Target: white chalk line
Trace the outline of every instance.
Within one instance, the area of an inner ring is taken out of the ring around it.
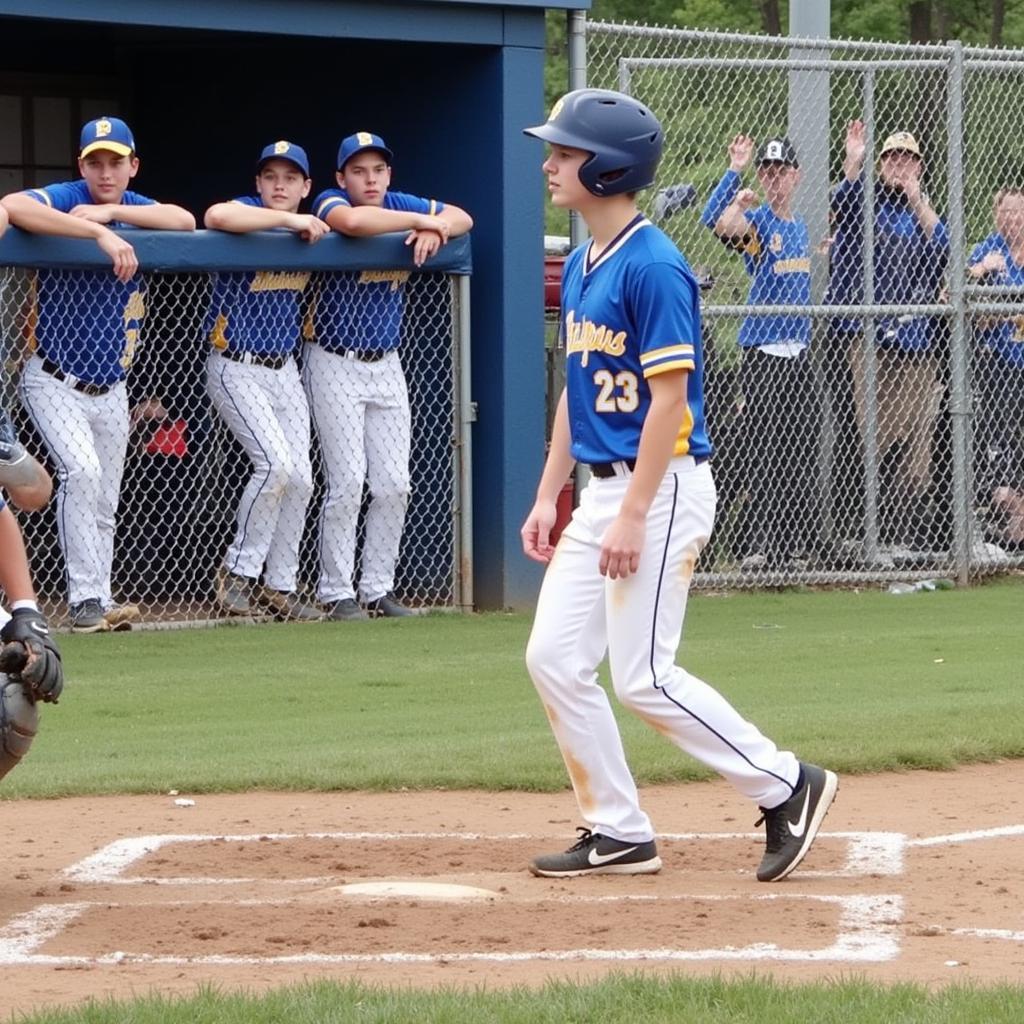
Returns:
[[[245,835],[175,834],[128,837],[114,841],[93,854],[64,869],[63,875],[78,883],[181,886],[255,884],[265,880],[284,885],[307,886],[329,884],[334,878],[324,876],[296,879],[268,879],[245,877],[191,877],[125,876],[125,872],[137,862],[167,846],[178,844],[216,843],[252,843],[300,839],[386,842],[410,840],[439,840],[503,842],[527,840],[546,841],[551,838],[521,833],[498,834],[426,832],[317,832],[313,833],[261,833]],[[873,875],[894,876],[902,874],[906,837],[899,833],[877,832],[820,833],[819,838],[847,839],[845,862],[839,869],[830,871],[801,871],[804,877],[828,878]],[[669,841],[707,841],[763,840],[761,833],[661,833],[657,838]]]
[[[1005,929],[977,928],[959,928],[951,930],[951,934],[982,938],[988,938],[1004,940],[1015,942],[1024,942],[1024,932]]]
[[[906,845],[910,847],[928,847],[955,844],[999,838],[1004,838],[1024,835],[1024,825],[1013,825],[987,829],[949,834],[909,840]]]
[[[899,952],[899,929],[904,903],[899,895],[858,896],[766,894],[754,897],[728,896],[674,897],[725,902],[743,899],[786,901],[791,900],[832,904],[840,906],[838,934],[832,945],[817,949],[786,949],[770,943],[757,943],[742,947],[728,946],[716,949],[683,950],[662,948],[609,950],[585,948],[568,950],[443,952],[417,953],[398,951],[375,954],[331,954],[309,953],[263,957],[219,955],[189,956],[158,956],[117,951],[96,956],[51,956],[34,952],[90,907],[111,907],[110,903],[45,905],[15,918],[0,931],[0,966],[45,965],[183,965],[240,966],[418,963],[434,964],[468,962],[508,963],[537,961],[560,962],[609,961],[620,963],[643,961],[827,961],[847,963],[881,962],[895,959]]]

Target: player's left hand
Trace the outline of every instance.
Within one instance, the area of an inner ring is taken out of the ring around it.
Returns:
[[[115,218],[115,207],[111,204],[82,204],[74,207],[69,211],[71,216],[101,224],[110,224]]]
[[[445,241],[441,234],[431,229],[413,229],[406,238],[405,245],[413,245],[413,261],[415,266],[420,267],[431,257],[437,253]]]
[[[64,685],[61,655],[51,636],[45,617],[40,613],[29,608],[18,608],[13,611],[11,618],[0,631],[0,640],[3,644],[1,658],[7,675],[22,683],[31,699],[57,703]]]
[[[602,539],[599,563],[599,572],[610,579],[623,579],[637,572],[646,532],[645,520],[625,517],[620,514],[609,526]]]

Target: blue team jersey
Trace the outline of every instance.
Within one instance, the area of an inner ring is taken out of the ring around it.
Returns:
[[[233,272],[216,274],[205,329],[215,350],[264,354],[283,355],[294,351],[299,341],[301,318],[301,297],[309,282],[311,273],[299,271],[261,271],[257,272]],[[232,201],[247,206],[264,207],[262,199],[257,196],[237,197]]]
[[[100,385],[112,384],[124,378],[133,358],[145,312],[145,284],[138,276],[127,283],[119,282],[111,271],[59,270],[39,270],[36,277],[34,347],[39,353],[66,373],[85,381]],[[95,205],[85,181],[80,180],[25,191],[33,199],[61,212],[68,213],[77,205]],[[119,204],[132,206],[153,205],[156,201],[127,190]]]
[[[406,283],[410,275],[408,271],[365,270],[358,272],[323,274],[313,308],[312,337],[324,350],[352,349],[382,351],[397,349],[399,345]],[[385,194],[382,206],[386,209],[434,215],[444,209],[444,204],[436,200],[390,191]],[[347,192],[342,189],[328,189],[318,195],[313,204],[314,214],[325,222],[330,211],[339,205],[352,206]]]
[[[981,341],[996,351],[1002,360],[1016,367],[1024,368],[1024,315],[1001,319],[996,319],[993,326],[978,327],[977,333]],[[1008,245],[1001,234],[995,232],[973,248],[969,261],[970,266],[980,263],[988,253],[997,252],[1005,258],[1006,270],[986,276],[986,283],[1002,285],[1024,285],[1024,268],[1014,262]]]
[[[566,259],[562,281],[562,330],[567,356],[566,383],[572,455],[578,462],[599,463],[636,458],[643,424],[652,399],[647,379],[666,371],[687,371],[687,408],[674,448],[674,455],[710,456],[712,450],[705,426],[702,375],[703,366],[698,285],[689,266],[669,238],[639,214],[596,259],[591,259],[591,243],[579,247]]]
[[[766,203],[744,214],[750,229],[742,238],[724,240],[743,254],[745,269],[752,280],[747,300],[750,305],[808,305],[810,301],[810,264],[808,231],[804,220],[784,220],[776,216]],[[773,343],[794,342],[802,346],[809,345],[811,332],[810,318],[796,315],[746,316],[741,326],[738,338],[740,347],[751,348]],[[730,169],[723,177],[709,199],[701,218],[705,225],[712,228],[739,191],[740,175]]]

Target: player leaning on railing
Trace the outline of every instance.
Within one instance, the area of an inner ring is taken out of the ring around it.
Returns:
[[[111,584],[115,520],[130,426],[126,382],[145,312],[145,284],[137,278],[138,260],[132,245],[111,229],[123,225],[154,229],[194,230],[195,218],[179,206],[158,203],[127,188],[140,168],[134,138],[126,122],[114,117],[100,117],[82,128],[78,166],[83,178],[8,195],[2,201],[14,225],[33,233],[91,239],[111,258],[114,272],[40,270],[36,276],[34,353],[24,368],[19,385],[21,400],[47,448],[58,474],[57,518],[60,541],[65,558],[72,629],[81,633],[130,628],[139,611],[132,605],[114,605]]]

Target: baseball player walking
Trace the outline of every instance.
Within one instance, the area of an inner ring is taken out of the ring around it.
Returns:
[[[410,488],[409,465],[411,423],[407,387],[398,353],[408,271],[369,271],[324,275],[316,298],[312,338],[304,354],[304,379],[324,459],[327,491],[321,514],[319,599],[329,608],[328,618],[339,621],[411,615],[393,594],[395,570]],[[466,212],[450,204],[390,190],[392,154],[381,136],[363,131],[344,138],[339,147],[336,176],[338,188],[324,191],[314,201],[314,212],[334,230],[354,238],[404,231],[414,267],[420,267],[450,238],[470,231],[473,221]],[[359,591],[364,607],[355,600],[354,565],[357,524],[365,482],[371,496],[366,515]]]
[[[675,664],[693,567],[713,528],[716,498],[703,413],[701,335],[697,283],[688,265],[670,240],[637,210],[635,192],[652,184],[663,147],[662,127],[649,109],[627,95],[583,88],[558,100],[546,124],[524,130],[551,146],[543,167],[553,205],[580,211],[593,237],[566,259],[562,285],[562,323],[567,355],[567,382],[556,413],[551,446],[534,505],[521,530],[525,554],[547,566],[525,659],[562,752],[586,826],[567,852],[540,856],[529,865],[533,874],[554,877],[601,873],[651,873],[661,868],[650,820],[642,810],[608,699],[598,682],[597,666],[608,653],[613,686],[620,701],[684,750],[719,772],[760,806],[768,840],[756,877],[763,882],[783,879],[803,860],[837,791],[836,774],[797,760],[743,719],[717,691]],[[556,549],[550,542],[558,495],[576,460],[590,465],[591,479]]]
[[[301,537],[312,488],[309,410],[295,358],[300,336],[300,302],[311,276],[309,272],[260,272],[217,274],[208,321],[212,346],[206,384],[215,409],[249,456],[253,470],[238,507],[236,531],[218,578],[217,597],[221,609],[230,614],[248,614],[259,605],[283,620],[316,621],[322,613],[299,596],[296,589]],[[213,205],[203,218],[207,227],[237,233],[284,228],[313,244],[330,231],[317,217],[297,213],[311,186],[307,155],[300,146],[284,140],[265,146],[256,167],[256,194]]]
[[[36,277],[35,350],[20,379],[20,397],[58,470],[57,519],[60,543],[65,557],[72,630],[85,633],[128,628],[139,613],[135,605],[114,605],[111,590],[114,530],[129,429],[129,413],[125,379],[133,359],[145,313],[145,284],[136,276],[138,261],[132,245],[112,230],[122,225],[156,229],[194,230],[194,217],[179,206],[158,203],[127,188],[140,168],[134,137],[126,122],[114,117],[102,117],[86,123],[81,132],[78,180],[10,194],[2,199],[13,224],[33,233],[92,239],[111,258],[114,273],[78,270],[40,270]]]

